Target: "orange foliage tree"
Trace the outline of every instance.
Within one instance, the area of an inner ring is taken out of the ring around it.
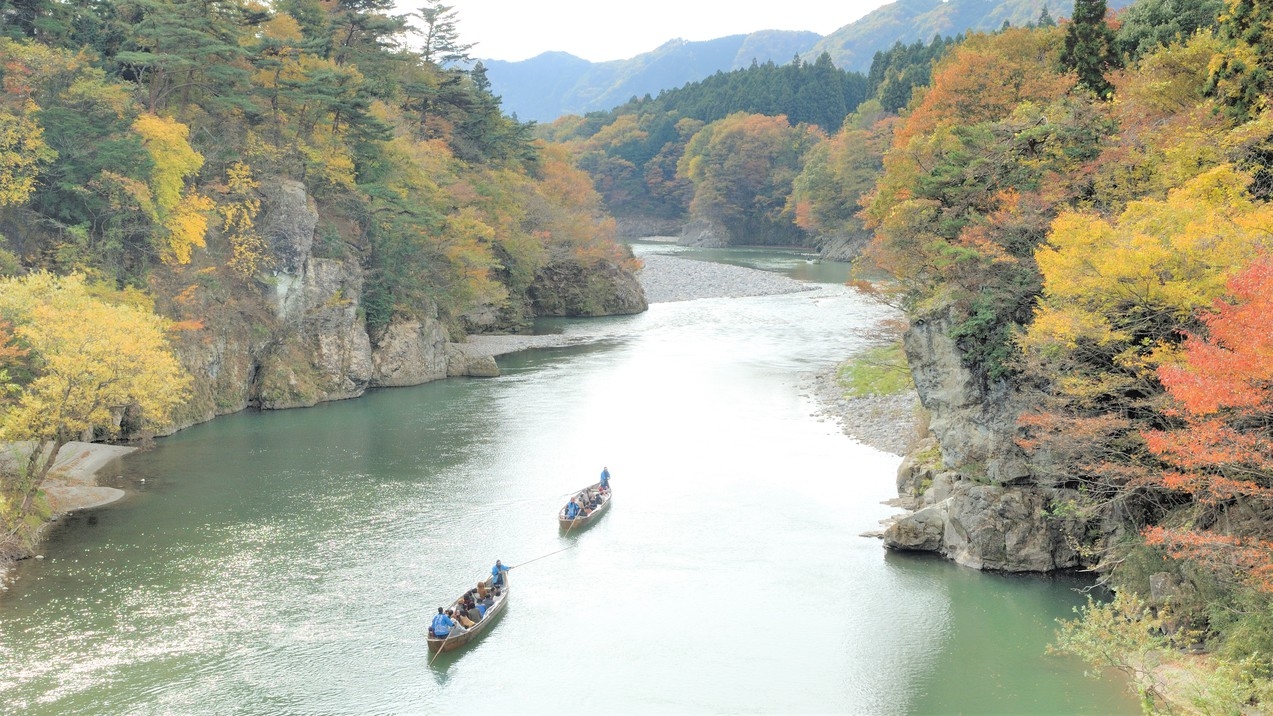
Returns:
[[[807,125],[791,126],[785,116],[770,117],[739,112],[705,126],[691,138],[678,164],[678,175],[692,183],[695,192],[690,206],[692,215],[718,221],[735,237],[748,243],[794,243],[799,236],[799,230],[786,204],[793,182],[800,170],[805,153],[822,137],[820,131]]]
[[[1195,516],[1189,528],[1156,526],[1146,533],[1149,543],[1165,546],[1173,556],[1191,559],[1242,576],[1260,589],[1273,592],[1273,543],[1258,531],[1273,505],[1273,259],[1264,258],[1230,280],[1228,286],[1233,302],[1217,302],[1215,313],[1204,318],[1206,335],[1190,335],[1184,346],[1182,362],[1159,367],[1158,375],[1175,404],[1169,414],[1183,424],[1175,429],[1142,431],[1148,449],[1164,464],[1159,476],[1162,486],[1189,494],[1196,502]]]

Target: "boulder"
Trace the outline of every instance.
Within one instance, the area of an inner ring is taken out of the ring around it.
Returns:
[[[528,292],[536,316],[568,317],[585,317],[633,314],[645,311],[648,307],[643,288],[632,272],[607,260],[587,268],[571,258],[550,262],[537,272],[534,282]]]
[[[946,526],[945,509],[941,506],[930,506],[899,518],[887,526],[883,534],[885,548],[903,551],[916,551],[941,552]]]
[[[951,496],[945,503],[948,515],[943,552],[959,564],[981,569],[1015,572],[1042,572],[1079,567],[1083,564],[1081,556],[1074,548],[1082,526],[1074,521],[1052,516],[1050,507],[1062,496],[1051,494],[1060,491],[1031,487],[1009,487],[994,485],[980,485],[965,482],[956,484]]]
[[[728,246],[730,237],[728,230],[721,222],[700,216],[688,222],[681,230],[678,240],[679,245],[709,248],[716,248]]]
[[[416,385],[446,377],[448,370],[447,335],[440,322],[435,319],[406,321],[393,321],[379,333],[373,343],[371,385],[379,387],[387,387]]]
[[[1176,575],[1166,572],[1160,572],[1149,576],[1149,588],[1150,602],[1157,606],[1165,605],[1182,594],[1183,590],[1183,582]]]
[[[464,344],[456,343],[447,343],[446,348],[448,377],[497,377],[501,374],[493,356],[469,350]]]

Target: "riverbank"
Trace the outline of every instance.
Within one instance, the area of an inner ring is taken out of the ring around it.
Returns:
[[[793,293],[814,290],[813,285],[763,270],[648,253],[642,259],[644,266],[636,275],[649,304],[713,298],[735,298]],[[549,334],[545,335],[470,335],[461,349],[470,356],[496,356],[529,349],[563,347],[591,342],[594,338],[586,334]]]
[[[847,436],[878,450],[900,456],[906,455],[918,435],[920,408],[918,396],[913,389],[890,395],[847,396],[837,379],[843,363],[812,377],[806,388],[807,394],[815,400],[820,416],[836,422]]]
[[[45,482],[43,490],[52,513],[55,517],[79,510],[97,507],[114,502],[125,496],[125,490],[102,486],[97,483],[97,474],[109,464],[138,449],[134,447],[75,441],[64,445]],[[0,543],[0,591],[4,588],[5,576],[12,562],[29,555],[12,544]],[[10,462],[23,458],[21,447],[5,455]]]

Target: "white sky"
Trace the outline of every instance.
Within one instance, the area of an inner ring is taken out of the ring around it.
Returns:
[[[478,43],[469,53],[473,58],[519,61],[547,51],[563,51],[593,62],[630,58],[677,38],[698,41],[768,29],[812,31],[825,36],[891,0],[656,0],[445,0],[457,13],[457,26],[463,43]],[[411,0],[398,0],[399,11],[415,11]]]

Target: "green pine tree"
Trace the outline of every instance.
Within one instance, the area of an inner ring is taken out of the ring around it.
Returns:
[[[1063,68],[1076,71],[1078,75],[1078,84],[1094,92],[1098,97],[1107,98],[1113,89],[1104,74],[1117,66],[1117,58],[1114,52],[1114,33],[1105,21],[1106,0],[1076,0],[1073,15],[1067,29],[1060,61]]]

